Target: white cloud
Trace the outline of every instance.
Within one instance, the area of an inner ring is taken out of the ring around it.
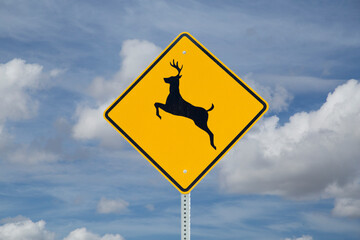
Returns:
[[[4,127],[1,123],[0,121],[0,149],[1,147],[1,146],[5,145],[6,142],[5,139],[6,136],[4,131]]]
[[[121,213],[127,210],[129,205],[129,203],[121,199],[109,199],[102,197],[97,206],[97,212],[100,213],[104,214],[115,213]]]
[[[162,50],[151,42],[134,39],[135,40],[128,40],[123,43],[120,55],[122,59],[122,63],[119,71],[109,80],[99,77],[95,78],[88,89],[89,94],[96,100],[95,106],[88,106],[91,104],[85,103],[79,104],[75,116],[77,121],[73,128],[73,137],[76,139],[86,140],[95,139],[100,139],[105,146],[112,146],[118,143],[120,138],[118,133],[103,119],[103,113],[108,106],[130,85],[151,62],[160,52]]]
[[[112,103],[107,101],[107,103],[96,106],[98,107],[93,108],[83,104],[78,105],[75,115],[77,119],[77,123],[73,128],[73,137],[77,139],[87,140],[96,139],[101,139],[104,144],[108,146],[114,145],[118,143],[120,138],[118,134],[113,127],[108,124],[103,117],[104,110]]]
[[[284,240],[313,240],[312,236],[306,235],[301,236],[303,237],[295,238],[287,238]]]
[[[228,155],[221,165],[221,186],[230,192],[245,193],[275,194],[293,198],[318,197],[324,196],[338,198],[345,196],[345,192],[336,194],[329,188],[335,184],[341,188],[354,183],[358,186],[359,173],[358,168],[360,164],[360,130],[358,126],[360,121],[360,83],[355,80],[349,80],[348,82],[336,88],[334,92],[329,94],[325,103],[316,111],[295,113],[285,125],[280,126],[278,117],[274,116],[261,121],[239,143]],[[353,201],[352,200],[351,204],[359,204]]]
[[[27,119],[35,116],[38,109],[38,101],[32,96],[35,91],[44,86],[46,78],[53,77],[58,70],[52,70],[49,74],[43,72],[43,66],[36,64],[30,64],[25,62],[24,60],[16,58],[4,64],[0,64],[0,94],[1,98],[0,105],[0,149],[7,160],[19,163],[35,163],[56,161],[59,158],[54,154],[40,149],[36,149],[32,146],[26,144],[18,145],[14,143],[15,137],[8,133],[5,128],[6,121],[15,121]]]
[[[30,240],[54,240],[55,234],[48,231],[45,228],[46,223],[44,221],[32,222],[31,220],[27,219],[20,219],[20,221],[10,222],[0,226],[0,239],[3,240],[25,240],[23,239]]]
[[[15,120],[25,119],[31,117],[36,113],[38,106],[38,102],[30,97],[29,91],[39,88],[43,66],[36,64],[27,64],[23,59],[14,59],[4,64],[0,64],[0,93],[1,97],[0,106],[0,123],[10,119]]]
[[[270,107],[269,110],[273,112],[280,112],[288,109],[288,107],[291,102],[293,98],[293,96],[283,87],[279,85],[277,85],[273,87],[266,86],[261,84],[257,81],[254,81],[252,77],[252,72],[244,77],[245,82],[267,101]]]
[[[261,84],[275,88],[278,86],[281,86],[286,89],[290,92],[294,94],[305,94],[321,92],[328,92],[332,90],[337,86],[343,82],[343,80],[335,79],[327,79],[308,76],[286,75],[281,75],[261,74],[251,73],[247,75],[251,80],[259,82]]]
[[[110,234],[107,234],[102,237],[99,236],[99,235],[88,232],[86,228],[80,228],[71,232],[64,240],[124,240],[124,238],[118,234],[114,235]]]
[[[135,79],[155,58],[161,51],[159,47],[148,41],[142,40],[132,39],[134,40],[127,40],[122,44],[122,48],[120,52],[120,56],[122,59],[120,70],[114,75],[112,79],[108,80],[101,77],[95,78],[91,84],[88,90],[89,94],[96,99],[101,102],[112,100],[121,94]]]
[[[54,162],[60,160],[59,155],[48,150],[43,147],[36,144],[32,144],[24,143],[21,144],[14,141],[14,137],[5,132],[2,135],[0,131],[0,150],[2,154],[3,159],[11,163],[23,165],[33,165],[43,163],[47,163]],[[0,128],[1,130],[1,125]]]
[[[347,234],[351,233],[360,234],[359,224],[356,222],[349,219],[345,219],[335,218],[331,216],[326,214],[316,213],[304,213],[302,217],[304,225],[306,225],[308,229],[330,233],[343,233]]]
[[[359,218],[360,216],[360,177],[359,177],[353,181],[346,184],[342,186],[336,183],[329,185],[324,192],[324,197],[334,197],[336,198],[335,202],[335,206],[332,212],[333,215],[340,217],[350,217]]]
[[[39,149],[34,149],[30,147],[25,145],[18,148],[12,152],[11,151],[8,155],[7,160],[14,163],[27,164],[35,164],[49,162],[54,162],[58,160],[60,158],[56,154],[46,151]]]
[[[6,218],[1,220],[0,222],[6,223],[0,226],[0,240],[55,240],[55,233],[49,231],[45,229],[46,222],[42,220],[34,222],[29,219],[22,216],[19,216],[14,218]],[[85,228],[79,228],[69,233],[69,235],[63,239],[66,240],[125,240],[122,236],[118,234],[106,234],[102,237],[96,234],[90,232]]]
[[[336,216],[345,217],[360,217],[360,199],[344,198],[339,198],[341,199],[336,199],[335,204],[335,206],[333,210],[333,214]]]
[[[19,215],[15,217],[11,217],[5,218],[0,220],[0,223],[6,224],[7,223],[13,223],[25,221],[29,220],[29,219],[21,215]]]

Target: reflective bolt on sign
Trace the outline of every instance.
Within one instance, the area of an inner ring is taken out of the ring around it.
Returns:
[[[167,179],[182,193],[189,193],[229,150],[255,123],[267,110],[267,103],[261,97],[194,38],[188,33],[181,33],[122,94],[111,104],[105,112],[105,119],[128,141]]]

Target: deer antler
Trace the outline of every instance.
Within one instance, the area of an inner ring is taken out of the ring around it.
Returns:
[[[181,71],[183,67],[183,64],[181,68],[179,68],[178,63],[177,61],[175,65],[175,63],[174,59],[172,64],[170,61],[170,65],[176,69],[178,70],[178,75],[176,76],[179,76]]]

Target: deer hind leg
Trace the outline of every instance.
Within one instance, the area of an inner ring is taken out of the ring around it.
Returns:
[[[194,123],[199,127],[199,128],[203,130],[209,135],[210,139],[210,143],[212,147],[216,150],[216,146],[214,144],[214,135],[208,127],[206,122],[200,121],[202,122],[198,121]]]
[[[214,136],[212,132],[211,132],[209,128],[206,129],[208,130],[205,130],[208,134],[210,138],[210,143],[212,147],[216,150],[216,146],[214,144]]]

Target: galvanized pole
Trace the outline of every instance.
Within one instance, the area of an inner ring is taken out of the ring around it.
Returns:
[[[181,194],[181,240],[190,240],[190,206],[191,200],[190,193],[186,194]]]

